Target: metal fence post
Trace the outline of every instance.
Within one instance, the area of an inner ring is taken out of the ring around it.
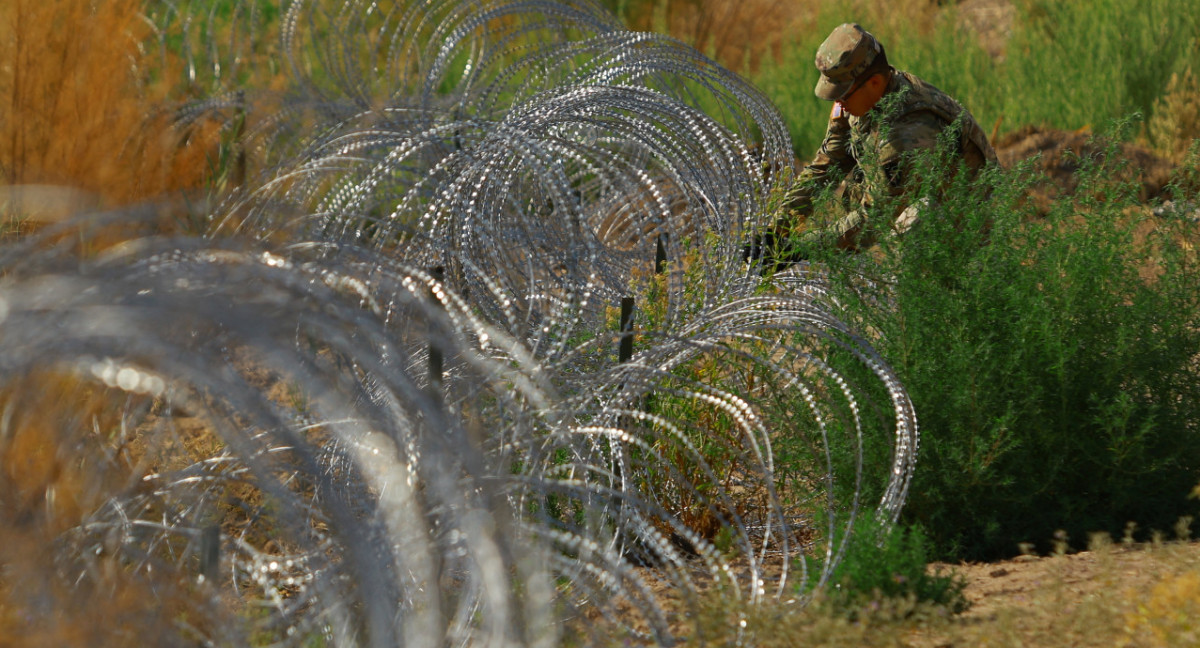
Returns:
[[[429,356],[428,365],[430,384],[431,389],[439,391],[442,385],[444,366],[444,358],[442,350],[431,340],[429,345],[428,358]],[[440,283],[444,282],[444,266],[436,266],[430,270],[430,274]],[[435,307],[440,308],[441,304],[437,299],[432,289],[429,295]]]
[[[656,274],[662,274],[666,272],[667,255],[666,254],[666,247],[669,235],[665,233],[660,233],[656,240],[656,249],[655,270]]]
[[[634,336],[633,329],[633,317],[635,298],[630,296],[621,298],[621,310],[619,327],[620,333],[618,351],[618,361],[623,363],[627,361],[632,357]]]

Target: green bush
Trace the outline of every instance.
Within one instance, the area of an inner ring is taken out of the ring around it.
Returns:
[[[1027,192],[1040,179],[1027,167],[1010,171],[994,170],[973,184],[962,173],[945,188],[934,155],[924,160],[927,183],[916,190],[937,199],[924,211],[920,225],[901,240],[885,238],[873,253],[825,258],[847,316],[896,369],[915,403],[922,433],[917,469],[903,520],[926,528],[937,557],[979,559],[1017,553],[1018,543],[1044,541],[1060,528],[1076,539],[1100,530],[1118,534],[1130,520],[1145,528],[1170,529],[1180,515],[1197,513],[1187,494],[1200,478],[1200,291],[1196,291],[1198,227],[1184,211],[1152,215],[1150,206],[1137,205],[1137,187],[1121,179],[1121,162],[1114,149],[1102,158],[1080,160],[1080,189],[1039,217]],[[1195,191],[1180,184],[1175,199],[1196,201]]]
[[[966,583],[964,578],[952,572],[928,572],[929,542],[920,526],[909,527],[897,526],[889,530],[868,514],[856,524],[842,560],[831,575],[825,597],[835,609],[853,615],[865,607],[877,606],[884,599],[908,599],[911,603],[939,606],[956,613],[966,610],[968,603],[964,594]]]

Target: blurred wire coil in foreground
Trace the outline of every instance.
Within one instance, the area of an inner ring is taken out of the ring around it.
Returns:
[[[157,205],[91,214],[9,241],[0,252],[0,487],[4,531],[0,629],[23,632],[33,643],[273,645],[557,645],[565,638],[592,644],[619,632],[665,646],[686,635],[717,584],[738,607],[776,598],[806,600],[826,582],[858,515],[897,516],[916,460],[917,424],[903,387],[868,342],[843,326],[815,277],[764,287],[739,254],[747,235],[771,218],[771,191],[791,162],[790,143],[775,108],[744,81],[666,36],[628,32],[592,3],[430,1],[416,3],[296,2],[280,9],[282,65],[291,70],[289,87],[271,97],[242,96],[250,125],[241,143],[257,162],[238,189],[197,206]],[[203,232],[166,234],[157,223],[199,214]],[[191,50],[197,71],[230,54],[216,43]],[[180,112],[228,111],[227,93]],[[184,20],[197,8],[174,5],[163,20]],[[624,298],[636,305],[630,322],[616,314]]]

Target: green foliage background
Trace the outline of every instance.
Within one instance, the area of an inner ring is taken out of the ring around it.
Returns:
[[[790,128],[799,158],[807,160],[822,138],[830,105],[812,95],[817,78],[812,55],[833,27],[843,22],[860,22],[882,41],[894,66],[914,73],[959,99],[988,131],[1001,119],[1001,133],[1027,124],[1072,130],[1088,126],[1098,128],[1136,113],[1153,120],[1156,100],[1161,96],[1173,74],[1181,73],[1200,58],[1200,3],[1169,0],[1105,0],[1065,2],[1017,0],[1013,30],[1002,60],[994,60],[982,47],[977,36],[959,25],[958,10],[951,6],[924,30],[896,17],[894,3],[870,2],[817,3],[810,28],[794,35],[778,61],[765,64],[752,78],[780,107]]]

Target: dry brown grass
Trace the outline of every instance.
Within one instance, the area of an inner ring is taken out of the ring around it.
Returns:
[[[1156,101],[1153,115],[1146,126],[1147,137],[1157,152],[1169,157],[1177,162],[1184,158],[1194,140],[1200,138],[1200,82],[1189,66],[1182,72],[1173,75],[1163,95]]]
[[[19,185],[41,184],[64,185],[94,193],[106,205],[120,205],[178,190],[199,188],[211,180],[220,141],[220,126],[215,120],[203,121],[182,131],[175,129],[165,108],[177,92],[168,80],[180,78],[176,63],[155,61],[153,67],[138,47],[150,40],[150,27],[140,18],[141,0],[8,0],[0,5],[0,89],[0,184]]]
[[[125,399],[66,374],[46,370],[11,383],[0,392],[4,418],[0,426],[0,575],[0,646],[98,646],[165,645],[179,642],[176,620],[187,613],[197,620],[206,614],[204,602],[188,593],[186,585],[165,574],[135,571],[110,552],[69,555],[52,549],[64,542],[63,533],[81,524],[113,494],[137,486],[141,475],[116,433]]]
[[[160,576],[131,571],[113,556],[99,556],[87,562],[76,580],[63,578],[56,573],[54,557],[44,550],[43,539],[22,529],[0,531],[0,562],[4,566],[5,578],[0,590],[0,647],[55,648],[66,646],[107,647],[185,645],[176,622],[181,619],[199,620],[209,613],[203,598],[190,595],[181,584]]]
[[[97,646],[178,645],[208,635],[217,627],[246,627],[247,604],[198,581],[186,535],[163,536],[148,545],[128,544],[121,532],[86,530],[112,500],[128,502],[144,496],[152,503],[163,482],[152,475],[178,471],[223,453],[226,447],[210,420],[96,383],[65,371],[40,370],[28,375],[10,376],[0,390],[0,646]],[[230,478],[213,497],[221,504],[212,512],[226,537],[235,537],[265,550],[283,541],[265,508],[263,492],[252,482]],[[146,521],[169,513],[133,506],[126,514]],[[138,545],[149,551],[144,557],[138,553]],[[223,573],[215,585],[230,577]]]
[[[126,477],[114,470],[117,464],[101,459],[106,453],[101,452],[94,437],[67,438],[67,429],[82,433],[93,428],[112,430],[119,420],[119,404],[73,377],[52,372],[43,372],[12,383],[0,393],[0,402],[4,403],[5,419],[0,437],[0,500],[3,514],[10,519],[4,527],[20,526],[35,528],[51,537],[77,524],[83,517],[98,506],[104,496]]]

